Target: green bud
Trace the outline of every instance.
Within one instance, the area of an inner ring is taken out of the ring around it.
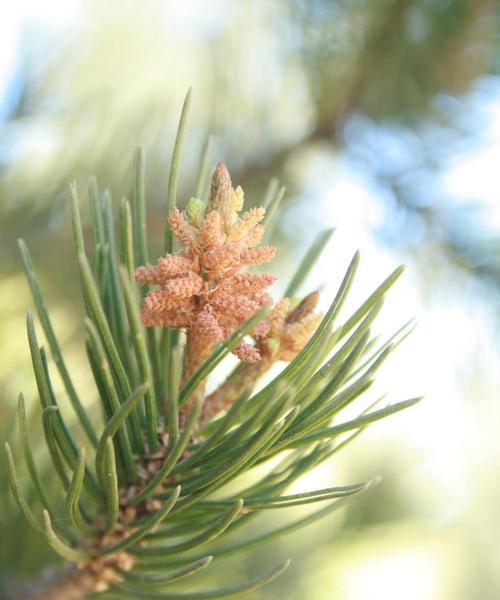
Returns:
[[[204,202],[198,198],[192,197],[186,206],[186,210],[190,223],[195,226],[199,226],[201,222],[206,207]]]

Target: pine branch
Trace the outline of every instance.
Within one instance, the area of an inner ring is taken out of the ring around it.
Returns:
[[[286,489],[303,474],[341,450],[371,424],[415,404],[416,398],[372,411],[375,403],[364,400],[376,373],[410,329],[406,326],[383,343],[371,338],[370,328],[379,313],[386,295],[403,270],[398,267],[349,318],[340,320],[360,260],[356,252],[326,314],[317,313],[318,292],[309,293],[301,300],[293,298],[306,283],[308,274],[333,232],[328,229],[313,243],[288,285],[286,297],[273,304],[269,289],[275,277],[251,271],[251,267],[271,261],[277,249],[260,244],[277,216],[284,189],[271,184],[263,207],[242,213],[244,198],[240,187],[235,188],[223,163],[216,166],[207,200],[208,145],[203,152],[195,194],[182,213],[176,206],[178,172],[191,92],[187,92],[173,153],[167,204],[166,254],[153,265],[148,263],[144,149],[134,155],[133,202],[121,201],[116,235],[111,195],[100,194],[95,179],[88,185],[93,244],[85,245],[78,192],[74,184],[70,190],[74,244],[85,309],[86,350],[105,421],[97,429],[78,395],[48,313],[28,249],[21,240],[20,249],[36,310],[72,407],[86,439],[77,439],[62,413],[51,382],[51,365],[39,343],[33,315],[27,314],[28,341],[41,405],[46,444],[64,495],[65,527],[61,526],[45,481],[39,476],[26,425],[26,405],[21,395],[18,408],[23,453],[32,485],[43,507],[43,518],[25,499],[10,447],[6,446],[9,484],[15,501],[31,526],[64,560],[79,565],[45,589],[36,591],[30,598],[79,599],[99,591],[110,597],[137,596],[149,598],[220,598],[238,595],[271,582],[288,567],[289,561],[252,580],[202,592],[170,593],[168,584],[194,574],[226,555],[298,529],[334,511],[371,484],[338,485],[291,495]],[[244,526],[263,511],[324,502],[327,506],[296,522],[257,537],[246,537]],[[241,360],[238,366],[212,395],[205,392],[206,380],[231,351]],[[234,480],[284,452],[280,467],[247,481],[246,487],[235,492]],[[280,373],[257,392],[253,391],[259,380],[276,363],[284,365]],[[353,402],[365,403],[358,416],[331,424]],[[241,528],[240,541],[214,549],[212,543]]]

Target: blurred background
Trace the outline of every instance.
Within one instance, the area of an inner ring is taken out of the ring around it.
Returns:
[[[17,252],[16,238],[24,237],[33,253],[46,298],[80,388],[94,394],[84,361],[80,302],[71,245],[66,185],[75,178],[83,196],[92,173],[118,202],[130,189],[133,148],[144,142],[147,154],[147,184],[151,238],[160,239],[173,138],[184,94],[192,84],[194,95],[182,165],[179,198],[184,203],[192,194],[201,148],[208,135],[213,135],[211,162],[226,161],[235,181],[244,187],[248,205],[260,203],[272,176],[288,189],[275,235],[280,254],[272,268],[284,284],[315,235],[327,226],[337,230],[306,287],[320,288],[326,305],[352,253],[360,247],[362,260],[352,304],[359,302],[401,261],[407,264],[405,275],[389,295],[378,328],[387,335],[415,315],[419,326],[382,370],[378,385],[394,401],[425,394],[423,403],[374,426],[338,456],[299,483],[301,489],[353,482],[380,475],[383,481],[337,515],[258,550],[224,561],[206,583],[253,574],[277,556],[292,556],[293,566],[284,577],[253,597],[265,599],[350,600],[492,600],[500,597],[500,309],[500,4],[493,0],[245,0],[107,0],[18,0],[2,7],[0,35],[0,435],[16,440],[15,401],[21,388],[33,407],[35,396],[23,319],[31,301]],[[8,581],[33,579],[54,560],[52,553],[32,536],[6,494],[3,476],[0,485],[0,591]],[[34,411],[32,436],[41,436]],[[298,513],[271,516],[287,520]]]

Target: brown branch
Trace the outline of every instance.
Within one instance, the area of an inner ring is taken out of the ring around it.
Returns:
[[[71,567],[58,571],[53,570],[44,577],[40,582],[12,587],[7,593],[7,600],[83,600],[90,593],[95,592],[96,586],[96,575],[88,569],[82,568]]]

